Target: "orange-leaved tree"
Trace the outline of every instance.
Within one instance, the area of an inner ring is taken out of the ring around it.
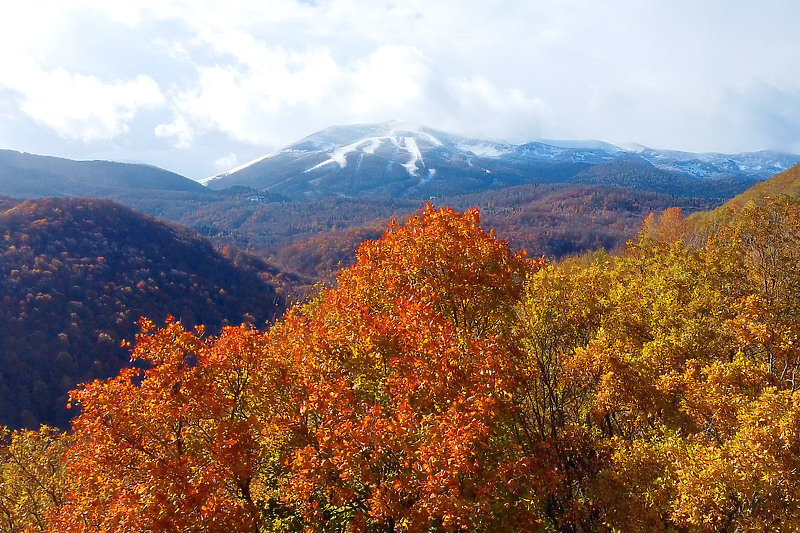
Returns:
[[[306,425],[306,445],[296,449],[283,496],[301,510],[311,526],[323,530],[405,531],[452,530],[515,530],[534,525],[538,519],[531,495],[547,482],[548,475],[532,476],[531,471],[548,469],[524,453],[512,430],[516,407],[512,393],[518,379],[513,322],[525,275],[543,264],[510,252],[507,245],[482,229],[475,209],[463,213],[428,206],[403,227],[392,224],[379,241],[364,243],[357,252],[357,263],[340,275],[338,287],[325,292],[302,312],[294,313],[271,332],[273,346],[305,371],[296,391]]]
[[[173,320],[160,330],[144,319],[132,359],[149,364],[148,370],[124,369],[118,377],[105,381],[95,381],[72,393],[72,401],[83,409],[73,423],[75,441],[68,454],[68,472],[76,485],[53,519],[52,530],[75,532],[182,531],[224,532],[233,531],[258,531],[266,513],[289,516],[282,512],[274,489],[281,472],[281,453],[291,435],[296,412],[286,392],[287,369],[271,356],[265,336],[245,326],[225,329],[220,337],[203,338],[202,328],[189,332]]]

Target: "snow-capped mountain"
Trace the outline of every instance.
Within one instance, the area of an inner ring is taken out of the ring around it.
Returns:
[[[203,181],[211,189],[220,189],[236,185],[248,186],[296,198],[336,195],[425,196],[464,193],[525,183],[581,181],[586,171],[599,165],[606,165],[605,182],[614,183],[615,163],[626,163],[625,173],[639,167],[651,174],[655,171],[678,178],[694,180],[740,180],[743,188],[757,180],[765,179],[800,162],[800,156],[770,152],[735,154],[703,154],[653,149],[643,146],[621,147],[599,141],[564,141],[544,140],[521,144],[459,136],[412,123],[390,121],[385,123],[333,126],[298,141],[279,151]],[[595,169],[591,179],[597,180],[598,173]],[[703,187],[714,187],[710,182]]]

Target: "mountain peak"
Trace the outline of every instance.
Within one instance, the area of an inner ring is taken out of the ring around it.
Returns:
[[[390,120],[386,122],[331,126],[289,145],[278,152],[209,179],[205,184],[216,189],[239,184],[282,194],[292,198],[311,198],[329,195],[358,196],[364,195],[425,197],[434,195],[457,194],[526,183],[542,183],[569,180],[591,167],[607,163],[624,162],[677,174],[686,179],[729,179],[748,183],[771,176],[800,162],[800,156],[770,152],[739,154],[704,154],[652,149],[639,145],[627,148],[596,140],[544,140],[523,144],[455,135],[412,122]]]
[[[329,145],[339,147],[351,144],[363,140],[367,140],[375,138],[396,138],[405,136],[431,138],[435,139],[437,134],[448,135],[423,125],[415,123],[391,120],[378,123],[368,123],[345,125],[333,125],[289,145],[284,149],[292,149],[299,145],[304,146],[310,143],[320,147]]]

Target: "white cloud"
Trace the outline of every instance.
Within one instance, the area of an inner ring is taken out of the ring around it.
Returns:
[[[190,124],[184,116],[178,116],[171,122],[157,125],[154,130],[155,135],[159,137],[164,137],[173,138],[175,147],[180,148],[191,148],[197,133],[196,128]]]
[[[229,170],[238,166],[239,164],[239,160],[237,154],[233,153],[230,153],[227,155],[219,158],[214,161],[214,167],[217,172],[221,172]]]
[[[351,111],[357,116],[383,109],[401,109],[407,104],[412,102],[417,103],[423,95],[422,83],[431,75],[430,70],[431,66],[420,51],[410,46],[388,45],[379,47],[367,57],[357,62],[349,75],[349,103]]]
[[[187,146],[196,135],[217,129],[240,141],[258,144],[269,142],[277,136],[271,130],[273,116],[283,114],[294,106],[316,107],[332,94],[340,76],[339,68],[325,50],[300,53],[285,50],[280,47],[267,47],[245,38],[243,47],[237,51],[237,61],[231,65],[197,66],[198,79],[195,85],[175,92],[172,101],[176,115],[172,122],[157,126],[156,133],[161,136],[176,136],[180,146]]]
[[[127,124],[140,109],[161,105],[165,100],[156,82],[147,76],[139,75],[133,79],[104,81],[96,77],[70,73],[60,67],[47,72],[33,61],[22,58],[0,62],[0,86],[10,89],[18,94],[19,109],[37,122],[50,128],[65,138],[89,141],[112,138],[127,131]]]
[[[503,137],[527,137],[528,139],[541,134],[542,129],[552,121],[552,110],[546,102],[540,98],[529,96],[520,88],[506,88],[498,86],[483,76],[474,76],[467,79],[452,80],[449,85],[453,100],[458,106],[459,116],[472,116],[481,117],[475,124],[458,127],[464,132],[480,136]]]
[[[366,56],[344,64],[337,64],[328,50],[292,51],[276,46],[268,47],[243,34],[215,35],[214,44],[217,50],[235,57],[233,62],[223,66],[198,67],[198,81],[195,86],[174,95],[174,105],[177,113],[172,122],[157,126],[156,135],[176,137],[177,146],[188,147],[195,136],[216,128],[240,141],[252,143],[279,143],[287,137],[273,125],[289,123],[291,114],[336,118],[351,117],[357,118],[376,111],[382,114],[391,109],[400,111],[406,103],[422,99],[422,83],[429,74],[429,66],[419,52],[412,47],[388,46],[380,47]]]

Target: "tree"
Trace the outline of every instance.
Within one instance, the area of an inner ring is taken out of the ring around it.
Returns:
[[[131,358],[151,366],[147,370],[125,369],[114,379],[93,382],[72,393],[72,401],[83,409],[73,423],[75,442],[69,453],[69,476],[78,483],[55,518],[55,531],[105,531],[258,531],[265,514],[281,512],[275,498],[275,481],[281,473],[281,453],[296,411],[285,390],[286,367],[271,357],[265,336],[245,326],[225,329],[220,337],[203,338],[203,328],[190,333],[174,320],[159,330],[145,319]]]
[[[424,531],[759,531],[800,529],[800,394],[792,378],[796,367],[796,244],[800,231],[797,205],[781,200],[748,207],[702,246],[688,238],[679,211],[652,218],[621,257],[600,253],[550,266],[515,253],[479,227],[479,214],[427,207],[404,226],[393,223],[379,240],[365,243],[335,288],[323,290],[313,302],[294,308],[266,334],[247,327],[227,328],[220,337],[206,337],[201,327],[191,333],[172,320],[159,330],[146,320],[132,357],[147,369],[124,370],[116,379],[88,384],[71,397],[83,409],[73,424],[75,439],[66,452],[68,494],[52,506],[51,531],[367,531],[371,532]]]
[[[304,369],[298,390],[308,444],[295,450],[285,495],[316,529],[327,530],[411,531],[472,529],[483,530],[514,530],[539,520],[532,496],[547,478],[521,475],[542,465],[526,455],[511,431],[516,410],[511,392],[515,386],[514,306],[522,291],[524,274],[542,265],[509,251],[508,246],[480,228],[477,210],[461,213],[429,206],[402,227],[392,224],[380,240],[363,244],[357,252],[357,263],[340,275],[338,287],[324,292],[317,301],[272,330],[273,346]]]
[[[71,441],[70,437],[53,428],[42,426],[39,431],[25,430],[10,432],[4,427],[0,432],[2,443],[0,450],[0,530],[5,533],[38,532],[50,532],[49,515],[62,505],[70,488],[64,461],[64,455]]]

